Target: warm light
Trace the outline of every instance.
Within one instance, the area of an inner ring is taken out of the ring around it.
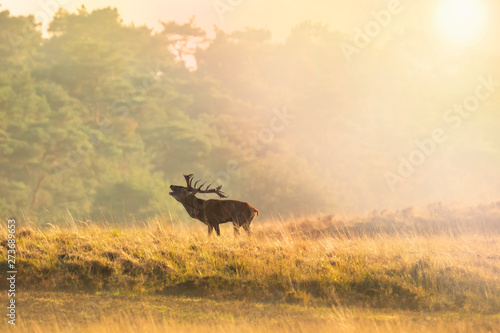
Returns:
[[[479,0],[444,0],[438,9],[437,16],[437,22],[440,32],[450,41],[461,44],[470,44],[475,41],[483,28],[486,15],[483,3]]]

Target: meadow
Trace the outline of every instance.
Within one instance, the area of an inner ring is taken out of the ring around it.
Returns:
[[[376,211],[362,217],[333,216],[293,217],[254,221],[252,235],[233,236],[231,225],[221,227],[222,237],[208,237],[202,224],[162,217],[122,224],[94,221],[79,221],[69,216],[55,224],[42,225],[25,217],[18,223],[21,228],[17,231],[18,313],[16,332],[267,332],[276,331],[299,332],[327,331],[344,332],[500,332],[500,202],[473,207],[446,207],[438,204],[392,212]],[[2,299],[6,299],[7,254],[3,249],[0,258]],[[0,237],[2,249],[6,246],[7,227],[2,226]],[[8,326],[4,318],[0,324],[2,331]]]

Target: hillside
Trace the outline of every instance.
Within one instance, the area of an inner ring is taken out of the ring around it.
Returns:
[[[233,237],[230,226],[222,227],[222,238],[208,238],[203,224],[188,224],[155,218],[142,225],[131,225],[123,229],[110,225],[99,226],[89,222],[67,221],[70,227],[26,228],[18,232],[18,247],[19,287],[22,295],[34,295],[28,308],[40,310],[39,306],[47,302],[77,323],[82,322],[78,314],[62,309],[75,307],[68,299],[104,299],[120,308],[134,299],[146,309],[160,318],[180,319],[180,313],[167,312],[157,313],[153,305],[164,299],[173,304],[186,300],[186,307],[191,301],[223,306],[240,302],[253,309],[258,304],[270,309],[298,309],[306,312],[316,324],[319,311],[344,308],[364,312],[399,313],[403,311],[434,317],[477,317],[489,324],[498,323],[497,313],[500,308],[500,295],[498,274],[500,270],[500,247],[499,236],[500,206],[495,203],[474,208],[452,209],[434,205],[425,209],[378,213],[363,218],[339,219],[331,216],[304,220],[268,221],[254,223],[252,236]],[[28,322],[39,323],[40,311],[21,313]],[[99,317],[119,313],[110,308],[99,306]],[[6,255],[3,251],[0,258],[2,272],[6,271]],[[248,320],[249,313],[239,313],[239,317]],[[85,324],[95,324],[96,317]],[[7,287],[2,277],[2,290]],[[7,234],[3,228],[2,239]]]

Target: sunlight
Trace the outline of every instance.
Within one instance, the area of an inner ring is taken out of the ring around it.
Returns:
[[[440,33],[447,39],[455,43],[462,44],[470,44],[477,40],[477,38],[483,28],[486,15],[485,9],[483,3],[479,0],[445,0],[440,5],[437,12],[437,23]]]

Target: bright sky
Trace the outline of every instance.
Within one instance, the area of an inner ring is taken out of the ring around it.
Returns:
[[[211,35],[214,25],[227,31],[249,27],[261,28],[266,27],[271,30],[275,39],[282,40],[288,35],[291,27],[306,20],[311,20],[328,24],[333,29],[352,34],[357,27],[364,28],[368,22],[374,20],[374,13],[386,10],[391,2],[398,3],[398,14],[391,15],[389,25],[383,29],[381,36],[399,31],[407,27],[415,27],[437,36],[440,28],[450,30],[450,25],[444,27],[442,22],[447,22],[447,17],[438,18],[436,23],[436,14],[443,2],[476,2],[482,5],[486,12],[496,16],[483,24],[483,34],[500,31],[499,22],[500,6],[496,0],[371,0],[348,1],[342,0],[186,0],[145,0],[141,1],[107,0],[0,0],[1,8],[10,10],[13,15],[34,13],[39,20],[46,24],[58,6],[72,11],[84,4],[89,10],[109,6],[117,8],[126,23],[134,22],[137,26],[145,24],[154,28],[160,28],[159,20],[165,21],[174,20],[178,22],[186,22],[191,16],[196,15],[196,24],[202,27]],[[470,8],[463,4],[460,6],[450,6],[455,16],[465,9]],[[461,27],[467,31],[467,26],[461,21],[451,22],[452,35],[456,24],[457,29]],[[493,44],[496,39],[482,38],[489,41],[485,44]],[[465,10],[466,17],[470,10]],[[449,37],[450,43],[454,39]],[[475,18],[483,20],[487,18]]]
[[[116,0],[0,0],[3,9],[9,9],[14,14],[42,13],[38,17],[43,18],[45,13],[53,13],[56,7],[60,6],[72,11],[84,4],[89,10],[107,6],[117,7],[125,22],[133,22],[138,25],[145,24],[152,27],[159,27],[158,20],[166,21],[171,20],[183,22],[195,14],[197,24],[208,30],[212,30],[213,24],[228,31],[248,26],[255,27],[268,27],[278,39],[285,37],[293,26],[305,20],[311,20],[328,23],[331,27],[349,32],[357,25],[361,25],[370,19],[370,11],[382,9],[387,6],[387,1],[372,0],[368,6],[364,1],[360,3],[355,1],[321,0],[312,1],[300,0],[186,0],[182,1],[162,0],[130,1]],[[402,0],[401,5],[408,11],[413,5],[410,0]],[[237,5],[228,5],[230,2]]]

